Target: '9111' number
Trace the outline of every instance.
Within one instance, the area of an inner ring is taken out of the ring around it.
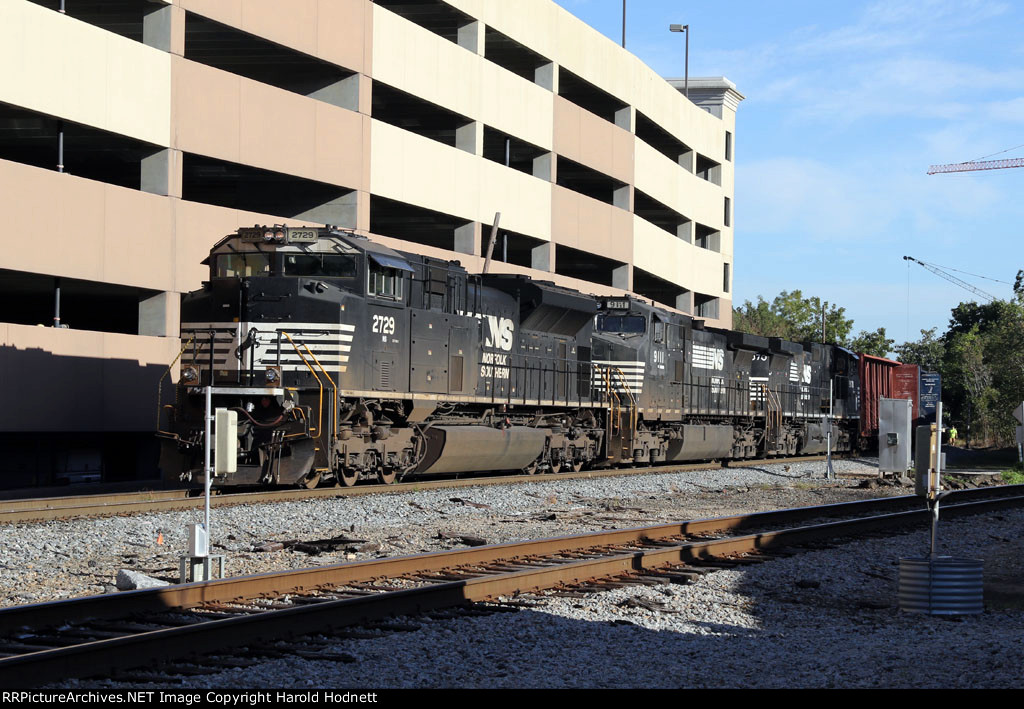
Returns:
[[[377,315],[373,315],[373,321],[372,330],[374,333],[387,334],[395,334],[395,318],[390,316]]]

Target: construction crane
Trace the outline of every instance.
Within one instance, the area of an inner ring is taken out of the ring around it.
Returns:
[[[986,161],[970,161],[959,163],[939,165],[934,165],[929,168],[927,174],[962,172],[1011,168],[1024,167],[1024,158],[1007,159]]]
[[[915,258],[908,256],[904,256],[903,260],[916,263],[935,274],[985,299],[990,302],[996,300],[996,297],[989,294],[956,277],[934,265],[923,262]]]

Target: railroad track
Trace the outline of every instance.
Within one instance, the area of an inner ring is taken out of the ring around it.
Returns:
[[[713,568],[768,561],[777,553],[792,554],[793,546],[929,523],[930,515],[917,500],[922,509],[892,512],[909,503],[906,497],[845,503],[602,532],[369,561],[0,609],[0,687],[34,686],[73,677],[110,676],[145,681],[148,674],[122,674],[127,669],[165,663],[165,674],[202,674],[255,664],[261,658],[316,652],[317,642],[296,641],[290,646],[267,647],[267,641],[295,636],[351,633],[344,628],[381,622],[395,615],[413,615],[550,588],[596,590],[627,584],[688,583]],[[1024,506],[1024,485],[952,493],[942,513],[946,517]],[[217,660],[189,660],[199,647],[206,654],[222,654]],[[807,522],[840,516],[843,520]]]
[[[164,490],[46,498],[32,498],[0,501],[0,524],[8,524],[153,512],[199,509],[204,506],[203,497],[190,496],[188,490]],[[522,475],[431,480],[386,485],[366,485],[347,488],[286,489],[258,492],[216,494],[210,499],[213,507],[281,502],[320,498],[331,498],[373,494],[406,492],[442,488],[451,488],[536,482],[557,479],[586,479],[639,474],[668,474],[715,467],[714,463],[691,464],[591,471],[534,476]],[[721,467],[748,467],[752,465],[799,463],[824,460],[825,456],[736,461]]]

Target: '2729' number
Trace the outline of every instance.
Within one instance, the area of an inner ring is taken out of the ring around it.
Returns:
[[[387,334],[395,334],[395,318],[391,316],[373,315],[373,321],[372,330],[374,333]]]

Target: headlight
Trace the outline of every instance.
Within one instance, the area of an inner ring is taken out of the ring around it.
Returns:
[[[269,384],[273,384],[278,382],[280,378],[280,372],[275,368],[268,368],[265,373],[266,382]]]
[[[186,384],[190,384],[199,380],[199,372],[193,367],[191,366],[183,368],[181,375],[182,379]]]

